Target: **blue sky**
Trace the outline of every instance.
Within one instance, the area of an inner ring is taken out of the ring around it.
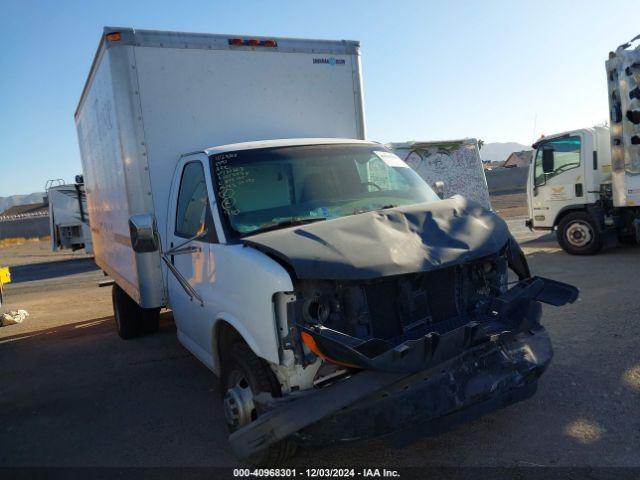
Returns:
[[[608,117],[604,63],[609,51],[639,33],[636,1],[440,1],[244,1],[188,0],[174,1],[70,1],[0,0],[0,196],[39,191],[50,177],[71,181],[81,171],[73,113],[104,25],[188,31],[361,40],[368,138],[381,141],[430,140],[470,136],[487,141],[515,141],[527,144],[541,134],[588,126],[605,121]]]

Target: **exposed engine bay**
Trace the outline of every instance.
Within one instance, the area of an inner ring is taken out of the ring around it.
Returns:
[[[318,281],[308,280],[299,281],[296,290],[297,300],[289,305],[291,318],[295,318],[302,331],[330,330],[361,340],[356,350],[368,357],[373,357],[405,341],[420,338],[431,332],[441,334],[472,321],[481,321],[491,303],[491,295],[497,296],[505,291],[507,271],[506,260],[497,258],[481,260],[467,265],[455,266],[439,270],[389,277],[363,282]]]
[[[288,317],[292,328],[289,340],[299,364],[306,365],[311,361],[302,344],[321,358],[343,366],[388,371],[414,372],[425,368],[436,361],[443,361],[470,346],[487,339],[490,333],[507,330],[519,331],[524,325],[536,325],[541,311],[537,302],[540,293],[551,287],[548,280],[526,278],[517,283],[513,293],[507,290],[508,263],[506,247],[500,253],[460,265],[429,271],[363,281],[335,281],[301,280],[296,283],[295,301],[288,303]],[[564,301],[573,301],[574,294],[567,289]]]

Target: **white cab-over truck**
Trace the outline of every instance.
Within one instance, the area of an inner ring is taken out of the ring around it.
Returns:
[[[528,227],[537,230],[556,230],[559,244],[568,253],[582,255],[596,254],[605,246],[615,245],[619,241],[640,242],[640,50],[630,48],[632,44],[624,44],[611,54],[606,64],[610,113],[610,128],[600,127],[586,128],[543,137],[533,145],[535,150],[527,185],[529,214]]]
[[[357,42],[232,36],[106,28],[75,115],[77,124],[96,262],[113,280],[114,315],[120,336],[130,338],[157,330],[160,308],[172,309],[180,342],[219,377],[232,448],[239,457],[257,463],[277,463],[292,453],[296,444],[321,445],[334,441],[394,433],[403,442],[529,397],[551,358],[550,340],[540,322],[540,301],[560,306],[577,298],[575,287],[530,275],[524,256],[500,217],[460,195],[443,201],[407,164],[380,143],[365,141],[359,46]],[[519,278],[509,289],[507,274],[509,267]]]
[[[75,250],[84,249],[86,253],[92,253],[92,242],[89,224],[84,186],[82,175],[77,175],[74,184],[67,184],[61,179],[49,180],[45,187],[49,208],[49,213],[51,244],[52,252],[67,249]]]

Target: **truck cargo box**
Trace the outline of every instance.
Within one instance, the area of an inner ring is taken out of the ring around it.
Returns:
[[[131,214],[154,213],[165,251],[166,214],[170,185],[180,155],[214,146],[246,141],[301,137],[364,138],[365,132],[358,42],[256,37],[152,31],[110,27],[105,28],[75,115],[80,147],[96,263],[144,308],[168,305],[159,252],[135,253],[131,248],[128,223]]]
[[[640,206],[640,43],[633,48],[633,42],[638,40],[637,36],[631,42],[621,45],[610,56],[606,63],[610,111],[611,149],[613,197],[614,207]]]

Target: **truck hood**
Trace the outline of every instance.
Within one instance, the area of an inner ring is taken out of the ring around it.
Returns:
[[[245,237],[241,240],[244,244],[255,248],[280,259],[292,268],[299,279],[364,280],[388,276],[427,271],[465,262],[495,253],[505,245],[510,237],[507,225],[498,215],[485,209],[477,203],[458,196],[444,200],[374,211],[306,225],[261,233]]]

